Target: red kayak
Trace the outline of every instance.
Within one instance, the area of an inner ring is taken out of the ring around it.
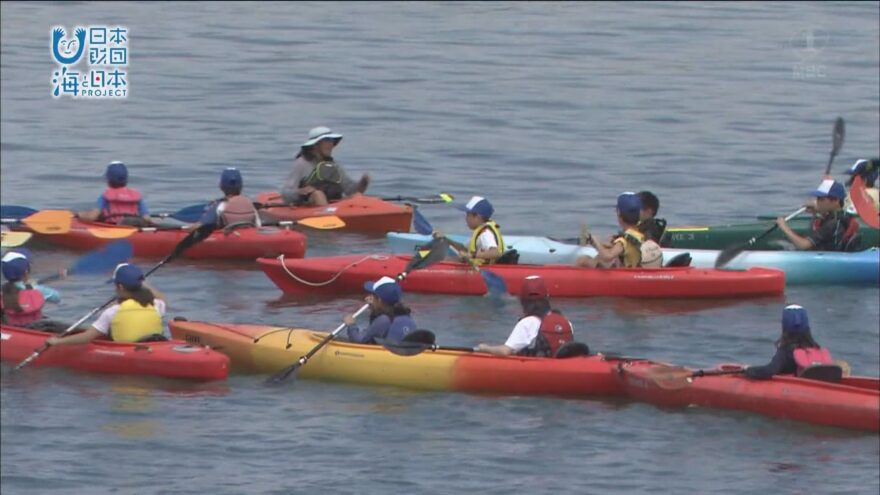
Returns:
[[[51,347],[34,360],[29,366],[62,367],[97,373],[146,376],[203,381],[227,379],[229,370],[229,360],[227,356],[207,347],[191,345],[182,341],[174,341],[139,343],[124,343],[97,340],[85,345]],[[0,360],[18,363],[26,358],[44,343],[46,339],[55,334],[3,325],[0,328]]]
[[[253,259],[268,256],[304,257],[306,248],[306,236],[298,231],[276,227],[241,227],[227,233],[222,230],[214,231],[209,237],[183,252],[182,257],[197,259]],[[136,228],[96,222],[85,222],[74,218],[69,233],[47,235],[35,234],[41,240],[77,250],[91,250],[99,248],[123,236],[117,233]],[[153,230],[149,229],[140,229],[129,236],[124,238],[130,241],[135,256],[160,258],[168,255],[181,240],[189,234],[190,230],[174,229]]]
[[[531,274],[543,276],[551,296],[572,297],[606,296],[652,298],[698,298],[756,296],[783,294],[785,274],[779,270],[759,268],[735,271],[685,267],[654,269],[593,269],[562,265],[492,265],[485,269],[502,278],[511,294],[519,294],[523,279]],[[411,256],[383,254],[379,255],[352,255],[303,259],[261,258],[256,261],[272,281],[286,293],[311,293],[334,294],[363,291],[363,282],[376,280],[384,275],[393,276],[403,271]],[[469,295],[483,295],[488,290],[480,274],[468,265],[455,262],[440,262],[423,269],[412,271],[400,286],[410,292]]]
[[[341,230],[351,232],[383,234],[394,231],[409,232],[412,219],[412,207],[396,204],[374,197],[360,195],[343,199],[324,206],[283,206],[271,207],[263,209],[275,219],[281,221],[289,220],[293,221],[310,217],[333,215],[342,219],[346,225]],[[257,202],[268,204],[274,204],[283,202],[278,192],[265,192],[257,195]]]
[[[689,378],[689,369],[654,363],[634,362],[621,364],[619,368],[619,378],[629,396],[658,406],[683,408],[695,406],[746,411],[809,423],[872,431],[880,431],[880,379],[865,377],[843,377],[839,383],[834,383],[791,376],[775,376],[768,380],[752,380],[740,374],[695,377]],[[740,365],[726,365],[718,369],[728,371],[741,369]]]

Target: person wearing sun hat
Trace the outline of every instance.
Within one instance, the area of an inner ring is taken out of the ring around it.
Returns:
[[[370,182],[369,174],[364,174],[358,183],[351,179],[345,171],[332,157],[332,151],[344,137],[327,127],[319,126],[310,130],[295,159],[292,171],[287,178],[281,190],[282,199],[288,203],[298,205],[326,205],[330,201],[365,192]]]
[[[618,223],[623,233],[615,238],[608,244],[597,241],[584,227],[582,236],[585,244],[593,246],[597,252],[596,257],[582,256],[576,260],[576,266],[592,268],[601,267],[623,266],[628,268],[641,266],[642,257],[640,248],[645,241],[645,236],[638,228],[642,207],[641,197],[633,192],[624,192],[618,196],[616,208]]]
[[[107,166],[104,176],[107,182],[108,187],[98,199],[96,208],[76,213],[76,217],[85,220],[137,226],[146,226],[151,224],[151,218],[147,207],[140,192],[133,188],[128,187],[128,171],[126,165],[119,161],[114,161]]]
[[[543,278],[537,275],[531,275],[524,278],[520,293],[520,299],[523,315],[515,326],[505,343],[501,345],[480,344],[473,349],[478,352],[485,352],[497,355],[517,355],[539,357],[555,357],[562,346],[574,340],[573,326],[569,320],[551,307],[547,288]]]
[[[750,378],[757,379],[768,379],[775,375],[782,374],[800,374],[808,367],[818,365],[830,365],[835,364],[827,349],[821,347],[814,339],[811,333],[809,318],[806,310],[798,305],[792,304],[785,307],[782,314],[782,333],[776,344],[776,353],[768,364],[761,366],[750,366],[745,369],[745,375]]]
[[[346,315],[344,319],[349,340],[356,343],[369,344],[376,344],[376,338],[385,339],[391,342],[400,342],[410,332],[417,328],[410,309],[401,302],[402,294],[401,288],[396,280],[386,276],[374,282],[365,282],[364,287],[368,294],[365,299],[370,306],[369,326],[363,330],[356,325],[354,315]]]
[[[83,332],[65,337],[50,337],[45,344],[52,346],[85,344],[97,338],[104,338],[119,342],[143,342],[153,340],[164,340],[164,325],[162,319],[166,310],[166,305],[162,294],[146,285],[144,281],[145,276],[141,269],[133,264],[124,263],[117,265],[111,280],[115,285],[117,302],[103,311],[90,327]]]
[[[32,254],[26,248],[19,248],[5,254],[0,261],[3,277],[7,280],[2,286],[2,296],[0,296],[0,321],[6,324],[22,327],[29,327],[45,319],[42,310],[46,302],[59,303],[61,298],[59,292],[47,286],[32,283],[30,277]],[[62,270],[61,276],[66,275]]]
[[[221,174],[219,186],[225,197],[213,202],[208,206],[199,222],[200,225],[214,225],[219,228],[237,225],[244,225],[261,226],[261,220],[252,200],[242,194],[243,184],[243,176],[237,168],[225,168]]]
[[[859,249],[858,222],[853,216],[843,210],[844,203],[847,193],[843,184],[830,178],[822,181],[816,190],[810,194],[815,198],[815,203],[810,203],[806,206],[814,211],[815,215],[811,233],[805,237],[793,231],[787,224],[784,217],[777,218],[777,225],[791,243],[800,250],[833,251],[855,251]]]

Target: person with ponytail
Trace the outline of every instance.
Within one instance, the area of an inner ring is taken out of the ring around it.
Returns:
[[[124,263],[117,266],[114,272],[113,279],[116,288],[117,302],[105,310],[91,326],[83,332],[64,337],[50,337],[45,344],[52,346],[85,344],[97,338],[106,338],[119,342],[144,342],[154,340],[165,340],[163,319],[166,309],[164,298],[161,294],[144,283],[144,275],[140,268],[132,264]]]
[[[349,341],[364,344],[376,344],[376,338],[385,339],[394,343],[400,342],[410,332],[416,330],[416,324],[411,314],[411,310],[401,302],[402,292],[400,287],[396,280],[386,276],[381,278],[375,282],[365,282],[364,287],[369,293],[365,300],[370,306],[369,327],[362,329],[357,326],[353,315],[345,315],[344,320]]]
[[[2,286],[2,298],[0,298],[0,313],[4,324],[26,327],[37,325],[44,320],[42,310],[46,302],[59,303],[61,298],[57,290],[41,285],[32,283],[30,279],[31,263],[32,255],[27,249],[21,248],[7,253],[2,257],[2,273],[6,281]]]
[[[828,350],[820,346],[814,339],[811,333],[808,315],[804,308],[795,304],[785,306],[782,316],[782,334],[776,342],[776,353],[768,364],[761,366],[750,366],[745,369],[745,375],[750,378],[757,379],[768,379],[775,375],[786,374],[801,375],[804,370],[812,366],[821,365],[834,365]]]

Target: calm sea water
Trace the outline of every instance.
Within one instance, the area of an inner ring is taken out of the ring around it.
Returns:
[[[857,158],[877,155],[880,130],[880,8],[877,3],[674,4],[500,3],[55,3],[3,3],[0,39],[2,203],[42,207],[87,208],[102,189],[101,173],[109,160],[123,160],[154,210],[170,211],[217,196],[217,174],[228,165],[242,168],[248,193],[278,188],[309,128],[326,124],[346,135],[335,156],[355,174],[370,171],[376,194],[426,195],[448,190],[462,200],[479,193],[492,199],[505,232],[573,236],[583,221],[605,236],[614,229],[613,200],[620,191],[651,189],[661,197],[661,213],[673,223],[744,221],[759,213],[793,211],[821,178],[830,148],[832,122],[840,114],[847,122],[846,143],[832,170],[837,177]],[[4,368],[0,390],[0,489],[4,494],[91,493],[508,493],[514,490],[578,493],[878,493],[879,437],[718,411],[669,412],[625,401],[572,401],[421,393],[300,381],[283,390],[264,388],[259,377],[235,376],[224,384],[192,385],[102,377],[34,368],[13,376]],[[649,303],[603,299],[557,301],[592,348],[698,366],[729,362],[761,363],[770,357],[783,302],[795,300],[809,309],[817,339],[863,375],[880,375],[878,288],[794,287],[779,299],[697,303]],[[251,264],[175,262],[152,280],[169,296],[171,314],[204,320],[277,323],[329,330],[361,303],[358,298],[300,301],[285,297]],[[126,26],[129,31],[129,98],[123,101],[52,100],[50,30],[103,24]],[[420,325],[434,329],[448,346],[503,341],[519,314],[514,301],[410,295]],[[107,287],[98,279],[72,278],[57,284],[65,299],[52,316],[75,319],[107,298]],[[384,239],[335,234],[309,236],[310,256],[384,250]],[[451,232],[465,229],[459,212],[439,206],[422,209],[435,225]],[[76,254],[44,247],[39,250],[39,272],[67,265]]]

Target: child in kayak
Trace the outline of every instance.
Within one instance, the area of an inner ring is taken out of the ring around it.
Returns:
[[[479,265],[496,263],[505,251],[504,241],[498,224],[491,219],[495,209],[488,200],[480,196],[473,196],[464,206],[456,205],[456,208],[466,213],[465,219],[467,226],[473,231],[467,246],[449,240],[450,245],[456,250],[461,260],[479,266]],[[436,231],[432,234],[436,238],[443,236],[442,232]]]
[[[88,221],[97,221],[116,224],[139,226],[146,226],[151,225],[151,220],[147,206],[137,190],[127,187],[128,173],[127,168],[123,162],[115,161],[107,166],[105,173],[108,187],[98,199],[96,209],[75,213],[75,217]]]
[[[365,192],[370,182],[370,175],[364,174],[358,182],[353,181],[332,157],[332,151],[344,137],[326,127],[320,126],[311,129],[296,158],[291,172],[281,190],[282,199],[287,203],[298,205],[327,205],[329,201],[337,200],[345,196],[351,196]]]
[[[573,327],[570,321],[559,312],[551,308],[548,291],[542,278],[535,274],[524,279],[520,295],[520,300],[523,311],[523,316],[517,323],[504,345],[491,345],[482,343],[475,347],[475,351],[505,356],[514,355],[545,357],[555,357],[558,350],[565,344],[573,341]]]
[[[576,266],[592,268],[622,266],[627,268],[640,266],[642,261],[641,252],[641,247],[645,240],[645,236],[638,227],[642,206],[640,196],[632,192],[626,192],[619,195],[617,199],[617,215],[618,223],[623,233],[612,240],[609,245],[598,241],[584,229],[582,235],[586,244],[594,247],[597,251],[597,256],[581,256],[576,261]]]
[[[411,315],[411,310],[401,303],[402,292],[398,283],[390,277],[383,277],[375,282],[365,282],[364,287],[369,293],[365,300],[369,304],[371,309],[369,326],[364,329],[359,328],[355,322],[354,315],[345,315],[344,320],[349,340],[356,343],[367,344],[376,344],[376,338],[386,339],[391,342],[400,342],[410,332],[416,329],[416,324]]]
[[[813,338],[811,334],[808,315],[805,309],[798,305],[789,305],[784,308],[782,316],[782,334],[776,343],[777,350],[770,363],[762,366],[751,366],[746,368],[744,372],[747,377],[755,379],[768,379],[775,375],[782,374],[795,374],[800,375],[803,370],[814,365],[829,365],[834,364],[828,351],[820,346]]]
[[[249,198],[241,194],[243,186],[243,179],[239,170],[235,168],[227,168],[222,172],[219,186],[225,195],[222,199],[212,202],[207,208],[199,223],[201,225],[213,225],[219,228],[241,225],[262,226],[260,216]]]
[[[783,217],[777,218],[777,225],[789,240],[800,250],[835,251],[855,251],[859,249],[859,238],[857,234],[859,227],[859,223],[854,217],[843,210],[844,200],[846,196],[846,189],[842,183],[826,178],[812,194],[816,198],[814,203],[806,205],[809,209],[814,209],[816,214],[811,233],[806,237],[800,236],[789,227]]]
[[[60,303],[60,294],[55,290],[49,287],[31,282],[30,277],[31,261],[32,257],[28,249],[20,248],[5,254],[2,258],[2,274],[7,280],[2,287],[2,299],[0,299],[0,319],[3,323],[20,327],[41,328],[46,321],[42,311],[46,302]]]
[[[640,216],[638,226],[639,230],[643,232],[647,240],[652,240],[659,244],[664,236],[667,223],[665,219],[656,218],[659,208],[659,200],[656,195],[649,191],[642,191],[638,193],[641,203]]]
[[[144,275],[140,268],[132,264],[124,263],[117,266],[113,275],[117,298],[117,302],[102,312],[98,319],[84,332],[64,337],[50,337],[45,343],[50,346],[86,344],[97,338],[104,338],[119,342],[145,342],[155,340],[165,340],[163,318],[166,307],[163,295],[144,283]]]

